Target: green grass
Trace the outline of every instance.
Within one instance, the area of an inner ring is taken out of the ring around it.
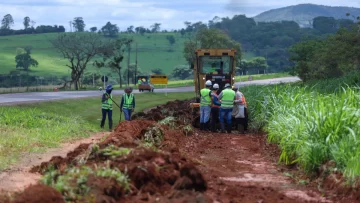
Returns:
[[[301,168],[310,173],[319,170],[320,166],[329,161],[335,161],[336,167],[328,170],[338,170],[343,172],[349,183],[354,183],[360,176],[360,94],[359,90],[360,78],[360,72],[338,79],[327,80],[301,84],[292,84],[268,86],[249,86],[242,89],[249,103],[249,110],[252,122],[251,123],[252,128],[265,130],[268,134],[268,140],[279,144],[281,149],[281,153],[279,161],[289,164],[297,163]]]
[[[47,34],[20,35],[16,36],[4,36],[0,37],[0,74],[8,74],[10,71],[15,70],[15,60],[16,50],[18,47],[33,46],[32,57],[39,62],[39,66],[31,69],[30,74],[49,78],[52,76],[69,76],[69,68],[65,67],[66,62],[48,40],[53,39],[59,34],[55,33],[51,33]],[[133,37],[134,41],[130,54],[130,63],[135,63],[135,57],[136,53],[135,44],[138,43],[138,67],[143,71],[148,72],[152,69],[159,68],[163,70],[165,74],[170,74],[175,66],[180,65],[187,64],[183,56],[183,45],[186,39],[178,33],[156,33],[146,34],[143,36],[136,34],[125,34],[121,33],[119,37]],[[87,68],[86,72],[99,73],[105,73],[117,79],[117,75],[111,72],[107,69],[97,69],[90,63]],[[166,38],[167,35],[175,35],[176,42],[172,47]],[[122,66],[126,66],[128,55],[126,54],[122,64]],[[244,55],[250,57],[254,55],[250,53]],[[168,52],[171,48],[172,52]]]
[[[101,131],[100,127],[101,111],[101,97],[97,98],[73,99],[39,103],[6,107],[0,107],[0,170],[5,169],[8,165],[16,162],[22,153],[31,152],[40,152],[45,150],[50,147],[58,147],[59,143],[90,136],[92,132],[97,132]],[[137,105],[136,112],[176,99],[184,99],[193,97],[194,93],[168,93],[167,98],[164,93],[146,93],[135,95]],[[119,109],[114,106],[113,115],[114,128],[119,120]],[[120,94],[113,98],[118,104],[120,100]],[[108,128],[108,122],[106,122],[106,128]],[[121,119],[125,120],[123,114]]]

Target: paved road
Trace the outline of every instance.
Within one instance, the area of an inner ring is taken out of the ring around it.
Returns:
[[[44,101],[64,99],[80,98],[87,97],[95,97],[101,95],[101,91],[63,91],[59,92],[40,92],[20,93],[4,94],[0,94],[0,105],[11,105],[25,103],[34,103]],[[262,85],[282,83],[295,82],[301,80],[297,77],[286,77],[282,78],[279,78],[253,81],[239,82],[235,84],[240,84],[240,86],[257,85]],[[166,92],[190,92],[194,91],[194,86],[190,87],[183,87],[163,89],[155,89],[155,92],[165,93]],[[123,90],[114,90],[113,93],[115,95],[123,94]],[[137,90],[134,90],[133,93],[141,93]]]

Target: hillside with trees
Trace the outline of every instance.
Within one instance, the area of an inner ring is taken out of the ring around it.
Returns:
[[[312,4],[301,4],[297,5],[291,6],[270,10],[262,13],[254,17],[255,22],[265,22],[288,21],[293,21],[297,23],[302,27],[312,27],[313,19],[319,16],[330,17],[337,19],[341,19],[346,17],[345,14],[347,13],[351,13],[355,16],[360,16],[360,8],[346,7],[336,7],[320,5]],[[351,17],[347,19],[352,19]]]

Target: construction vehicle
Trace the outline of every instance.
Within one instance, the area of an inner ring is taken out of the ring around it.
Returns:
[[[213,84],[217,83],[219,86],[218,95],[223,90],[226,83],[233,85],[235,80],[236,56],[236,50],[232,49],[199,49],[195,51],[196,57],[193,67],[194,75],[194,81],[196,97],[196,103],[191,103],[190,106],[193,110],[195,117],[193,124],[194,127],[199,127],[199,123],[200,119],[199,115],[200,99],[200,92],[205,86],[205,81],[210,80]]]
[[[141,84],[138,84],[138,88],[139,92],[144,92],[142,91],[146,90],[150,92],[154,92],[154,85],[152,85],[149,81],[149,76],[138,76],[137,79],[141,81]]]

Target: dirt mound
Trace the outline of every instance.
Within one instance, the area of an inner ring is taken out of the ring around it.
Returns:
[[[169,120],[163,123],[156,122],[164,119],[168,115],[181,115],[175,112],[182,102],[178,101],[165,105],[167,114],[158,112],[160,107],[152,111],[157,112],[158,117],[152,120],[141,119],[121,122],[111,134],[103,141],[96,145],[81,145],[65,157],[53,157],[50,161],[33,168],[31,172],[41,172],[44,176],[43,182],[50,186],[40,186],[43,187],[56,187],[65,200],[71,201],[86,202],[92,201],[96,202],[139,201],[156,201],[160,199],[165,202],[167,201],[191,199],[207,199],[201,193],[207,190],[207,184],[202,174],[194,165],[181,155],[177,147],[184,134],[183,129],[174,129],[172,125],[179,120]],[[38,185],[28,187],[29,191],[33,187],[41,187]],[[180,114],[187,116],[186,111]],[[187,107],[188,104],[181,104]],[[180,191],[189,191],[189,193]]]
[[[38,185],[31,186],[24,190],[24,192],[22,193],[11,202],[13,203],[46,203],[65,203],[65,202],[61,194],[53,188],[40,184],[36,184]]]
[[[192,110],[190,107],[190,103],[191,103],[195,102],[195,98],[190,100],[177,100],[169,102],[164,105],[158,106],[147,111],[145,112],[147,113],[141,112],[137,113],[132,116],[132,119],[140,119],[158,121],[165,119],[167,117],[174,117],[178,119],[176,120],[182,121],[182,124],[187,124],[191,123],[193,118],[192,114]]]

